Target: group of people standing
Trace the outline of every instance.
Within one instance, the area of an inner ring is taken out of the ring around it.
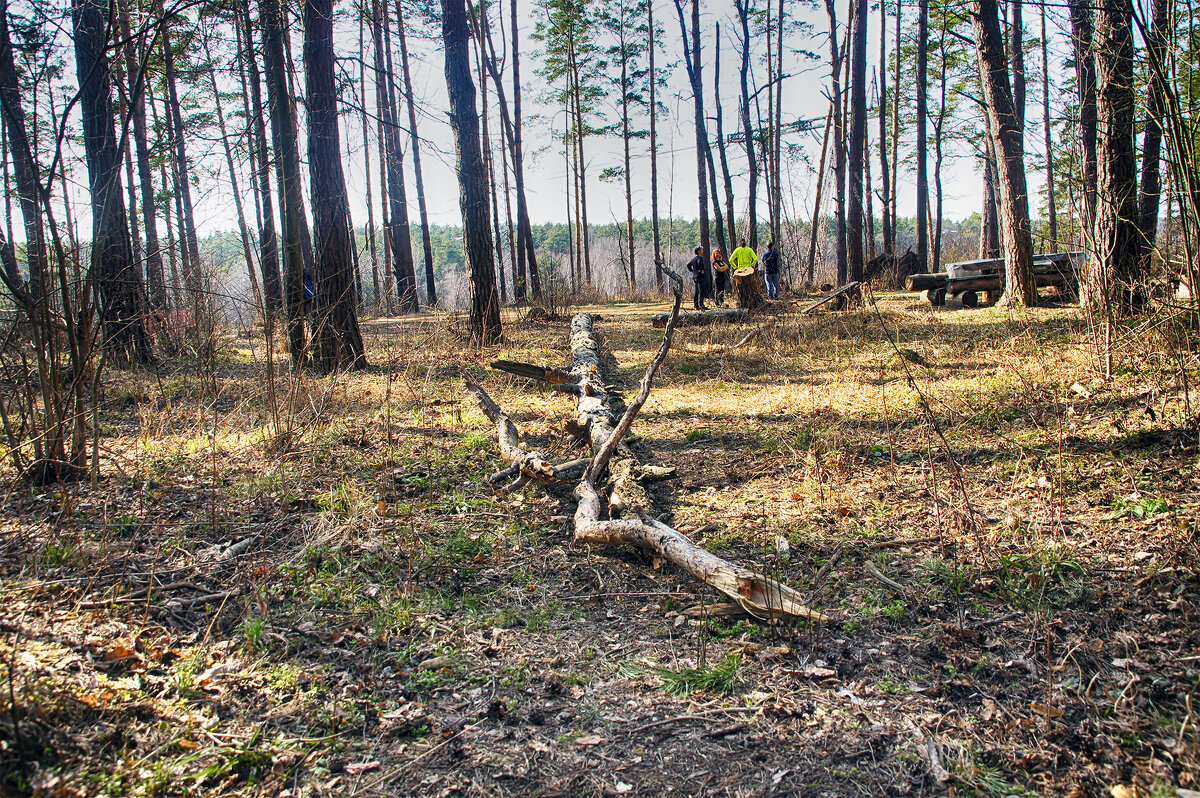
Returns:
[[[727,260],[719,248],[713,248],[711,259],[714,279],[710,279],[706,266],[704,248],[695,247],[694,258],[686,265],[695,282],[694,299],[694,310],[707,310],[705,299],[713,298],[717,306],[725,306],[725,293],[732,290],[731,273],[744,268],[756,269],[761,261],[759,256],[742,238]],[[773,242],[769,242],[761,257],[762,271],[769,299],[779,299],[780,256]]]

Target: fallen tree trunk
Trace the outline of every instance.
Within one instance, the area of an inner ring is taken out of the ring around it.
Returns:
[[[675,323],[675,327],[704,326],[720,323],[733,323],[744,321],[749,315],[747,309],[719,309],[689,313],[679,316]],[[651,321],[654,328],[666,328],[672,314],[663,313],[651,315]]]
[[[829,293],[805,307],[800,312],[802,316],[811,313],[830,302],[835,301],[834,310],[843,310],[848,304],[861,302],[861,282],[854,281]]]
[[[649,516],[650,502],[642,482],[662,475],[640,464],[625,440],[634,420],[648,397],[654,376],[669,351],[682,297],[677,276],[671,274],[675,287],[675,304],[659,351],[642,378],[638,395],[618,418],[614,409],[618,401],[603,384],[599,343],[593,332],[593,315],[580,312],[571,321],[572,364],[567,372],[576,397],[576,426],[585,431],[594,455],[576,488],[575,538],[581,543],[631,545],[647,548],[730,597],[752,615],[761,618],[806,618],[816,622],[830,622],[830,617],[806,606],[794,589],[715,556],[679,532]],[[482,390],[472,389],[485,414],[497,423],[500,434],[508,439],[501,442],[502,456],[516,465],[536,456],[513,445],[507,420],[494,405]],[[527,479],[546,474],[535,459]],[[602,476],[607,476],[607,498],[598,486]],[[548,374],[562,374],[557,370],[543,370]]]

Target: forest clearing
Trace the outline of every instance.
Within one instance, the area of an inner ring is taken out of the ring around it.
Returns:
[[[650,487],[654,514],[716,553],[793,587],[830,622],[774,624],[731,614],[721,594],[635,550],[573,543],[571,486],[497,496],[486,477],[503,468],[494,432],[459,378],[464,367],[515,420],[526,441],[558,463],[587,455],[565,427],[573,400],[543,385],[487,368],[495,358],[562,366],[570,316],[505,310],[505,344],[471,351],[463,318],[442,312],[363,322],[370,369],[320,377],[279,367],[271,384],[258,335],[225,336],[209,361],[165,360],[150,370],[105,372],[98,420],[104,432],[98,476],[39,489],[12,482],[5,496],[0,616],[6,672],[0,792],[51,795],[903,795],[1183,795],[1200,787],[1194,693],[1199,682],[1196,398],[1174,377],[1196,367],[1177,315],[1166,313],[1119,324],[1112,343],[1120,368],[1103,380],[1084,316],[1077,308],[943,310],[905,293],[848,311],[799,315],[795,296],[739,324],[678,329],[630,442],[643,461],[678,469]],[[592,306],[612,383],[629,399],[663,339],[648,321],[662,302]],[[285,422],[273,436],[268,387]]]

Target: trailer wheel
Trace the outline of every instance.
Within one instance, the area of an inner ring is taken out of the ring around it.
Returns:
[[[964,307],[969,308],[976,308],[979,304],[979,298],[977,292],[973,291],[965,291],[960,294],[959,297]]]
[[[937,288],[929,290],[929,301],[933,307],[941,307],[945,306],[947,292],[945,288]]]

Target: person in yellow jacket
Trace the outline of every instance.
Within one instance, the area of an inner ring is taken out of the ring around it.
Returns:
[[[746,245],[745,239],[740,239],[738,247],[730,254],[729,259],[731,269],[735,271],[742,268],[756,268],[758,261],[758,256],[754,250]]]

